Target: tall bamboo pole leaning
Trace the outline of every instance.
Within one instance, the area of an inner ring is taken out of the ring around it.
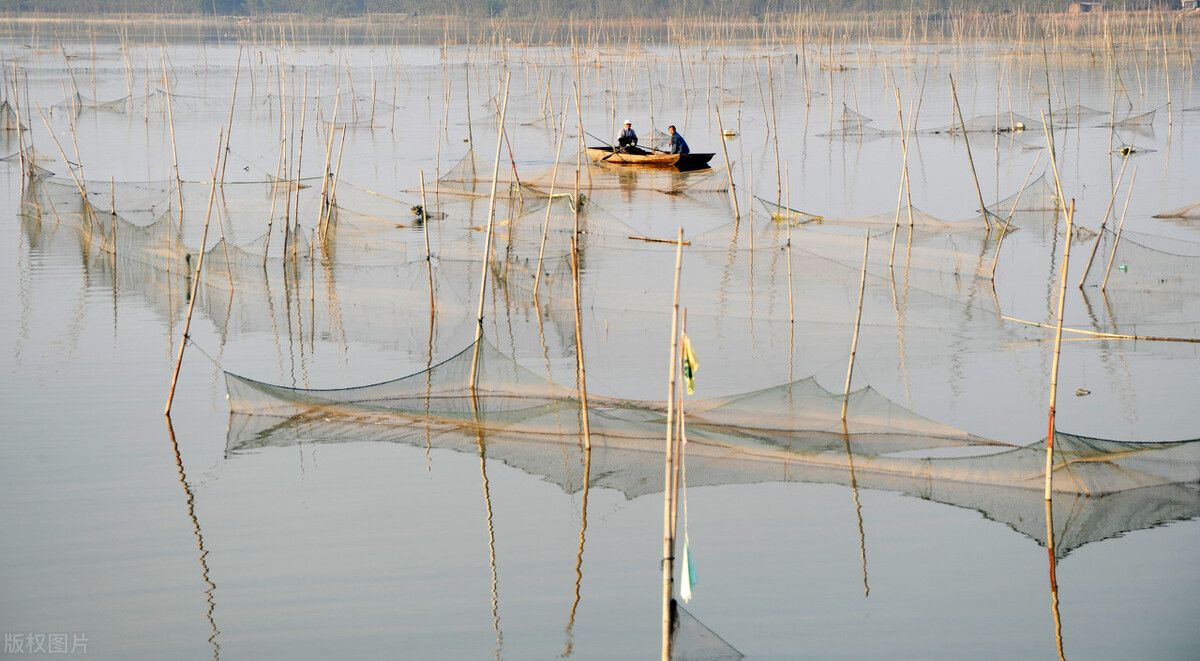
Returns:
[[[1131,176],[1131,181],[1127,190],[1127,195],[1119,222],[1117,231],[1114,239],[1114,243],[1107,262],[1104,276],[1101,286],[1101,292],[1106,291],[1108,281],[1123,231],[1123,227],[1137,174],[1138,166],[1136,166]]]
[[[1045,467],[1044,499],[1050,501],[1052,490],[1053,451],[1055,427],[1056,398],[1065,304],[1066,282],[1068,270],[1075,203],[1072,199],[1067,211],[1066,237],[1061,270],[1059,298],[1054,350],[1051,368]]]
[[[243,49],[239,47],[238,57],[232,91],[232,97],[227,122],[226,134],[227,138],[224,153],[222,160],[220,177],[221,185],[224,185],[227,163],[230,151],[234,114],[237,98],[237,93],[239,80]]]
[[[469,381],[470,390],[474,393],[476,384],[480,345],[482,339],[485,296],[493,236],[498,169],[501,151],[504,144],[505,122],[511,72],[505,75],[504,95],[502,100],[498,133],[491,180],[484,252],[481,261],[480,285],[477,310],[477,322]]]
[[[720,113],[718,105],[715,111],[720,136],[720,140],[728,179],[728,183],[736,220],[740,220],[740,210],[738,200],[736,186],[733,177],[729,159],[724,131]]]
[[[547,237],[550,218],[554,200],[558,169],[565,130],[566,110],[567,102],[563,99],[555,159],[553,168],[548,200],[545,214],[533,289],[533,299],[537,299],[542,271],[545,245]],[[577,207],[576,214],[577,219]]]
[[[165,59],[165,51],[160,49],[160,58],[162,69],[162,75],[168,115],[173,167],[175,177],[177,196],[177,202],[179,206],[179,226],[182,230],[184,219],[184,205],[182,191],[182,184],[177,153],[173,115],[172,96]]]
[[[580,280],[578,216],[576,216],[576,229],[572,236],[571,245],[572,260],[571,265],[572,270],[575,335],[578,389],[581,407],[580,412],[584,447],[585,451],[590,451],[591,447],[590,428],[590,421],[587,392],[585,359],[582,336],[580,289]]]
[[[421,220],[424,234],[425,254],[425,258],[427,265],[429,292],[431,325],[436,311],[435,295],[434,288],[428,223],[429,219],[426,196],[424,172],[420,171],[420,178],[421,210]]]
[[[678,330],[679,316],[680,280],[682,260],[683,228],[678,228],[672,311],[668,385],[666,442],[664,457],[664,491],[663,544],[662,629],[661,654],[662,661],[671,661],[671,632],[673,620],[674,531],[671,525],[672,492],[671,487],[673,476],[673,435],[674,408],[676,385],[676,359],[678,348],[679,334]]]
[[[329,121],[329,133],[326,141],[324,162],[322,174],[322,185],[320,194],[321,202],[318,224],[321,239],[323,243],[325,234],[329,211],[330,187],[330,167],[332,156],[332,148],[337,129],[335,121]],[[338,88],[335,95],[335,101],[332,118],[336,118],[340,103],[340,88]]]
[[[1123,159],[1121,168],[1117,179],[1112,188],[1109,200],[1098,231],[1086,264],[1080,277],[1078,286],[1081,290],[1084,286],[1084,283],[1092,265],[1100,243],[1104,236],[1107,221],[1110,215],[1130,156],[1126,154]]]
[[[870,236],[869,230],[865,233],[863,262],[860,283],[859,301],[857,308],[853,332],[841,410],[841,419],[844,423],[847,418],[848,400],[852,379],[853,370],[857,347],[864,300]]]
[[[964,119],[959,103],[956,90],[956,85],[952,74],[950,79],[954,104],[959,120],[968,157],[968,159],[977,195],[981,213],[984,219],[986,228],[990,231],[991,227],[991,223],[986,205],[983,198],[970,146]]]
[[[215,194],[224,136],[224,127],[220,127],[219,131],[216,151],[210,184],[210,188],[196,268],[192,282],[187,313],[185,317],[182,336],[165,406],[164,415],[169,418],[178,379],[186,346],[189,339],[190,324],[197,296],[202,270],[205,253],[205,248]]]
[[[989,274],[989,280],[994,283],[995,275],[1004,240],[1008,233],[1011,225],[1011,221],[1019,204],[1032,173],[1040,161],[1041,154],[1038,154],[1031,166],[1011,206],[1006,218],[1003,226],[1000,230],[996,248]]]

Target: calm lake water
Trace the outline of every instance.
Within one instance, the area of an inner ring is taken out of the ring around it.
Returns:
[[[257,265],[267,217],[275,218],[262,286],[203,281],[169,428],[161,415],[186,313],[188,278],[145,236],[122,233],[114,260],[60,207],[24,214],[20,163],[0,163],[0,397],[0,623],[9,653],[33,635],[66,634],[95,658],[654,658],[661,630],[661,446],[639,457],[650,482],[595,471],[587,492],[554,467],[579,457],[547,441],[536,468],[453,435],[389,442],[370,424],[333,434],[251,432],[229,413],[223,370],[297,388],[343,388],[409,375],[460,353],[472,340],[488,199],[460,194],[465,185],[487,193],[503,75],[510,73],[495,275],[486,297],[485,340],[529,371],[574,389],[575,332],[564,246],[571,212],[552,206],[544,310],[530,302],[544,202],[512,200],[511,171],[544,191],[552,177],[559,122],[567,126],[556,187],[573,189],[580,122],[597,143],[628,117],[644,137],[674,123],[696,152],[715,152],[712,174],[676,175],[585,168],[580,294],[589,392],[599,397],[663,399],[675,247],[626,238],[685,236],[682,300],[700,363],[697,397],[730,397],[812,376],[829,392],[841,394],[858,298],[863,229],[873,233],[854,388],[870,387],[908,412],[991,440],[1020,445],[1044,438],[1053,333],[1006,318],[1054,323],[1065,218],[1036,204],[1054,188],[1040,113],[1053,107],[1061,189],[1077,204],[1075,224],[1098,231],[1123,163],[1120,146],[1133,145],[1108,227],[1118,221],[1134,169],[1138,169],[1123,228],[1151,257],[1114,259],[1108,293],[1078,284],[1093,239],[1074,241],[1065,316],[1068,327],[1143,335],[1200,337],[1200,220],[1151,217],[1199,201],[1200,114],[1189,57],[1131,50],[1100,64],[1072,47],[1043,58],[995,44],[837,44],[832,72],[827,51],[765,48],[590,50],[578,65],[567,49],[174,44],[61,43],[46,36],[0,43],[8,99],[16,76],[20,108],[56,200],[75,193],[69,159],[103,212],[111,203],[138,228],[177,211],[174,160],[184,187],[183,246],[199,246],[218,131],[233,123],[224,190],[207,246],[222,232]],[[958,490],[845,475],[808,479],[801,461],[795,473],[690,487],[687,530],[697,578],[689,611],[748,658],[1053,658],[1057,655],[1040,489],[969,480]],[[1066,657],[1189,659],[1200,653],[1200,492],[1195,464],[1181,466],[1183,483],[1109,498],[1056,497],[1061,637]],[[1096,340],[1068,334],[1059,371],[1058,430],[1112,440],[1163,441],[1200,437],[1200,344]],[[329,117],[341,212],[334,250],[283,263],[283,211],[298,203],[303,236],[315,237]],[[887,265],[902,159],[895,89],[906,119],[917,118],[907,149],[912,204],[943,228]],[[979,197],[999,216],[1032,170],[1027,202],[999,256],[994,290],[986,278],[998,233],[983,234]],[[288,201],[263,182],[279,174],[282,97],[287,128],[306,187]],[[428,207],[446,214],[430,224],[438,309],[431,328],[424,228],[413,220],[423,171]],[[951,73],[964,116],[1024,130],[968,132],[978,194],[962,136],[943,131],[955,120]],[[716,109],[720,111],[743,219],[734,228]],[[789,205],[827,220],[787,230],[770,215]],[[1126,283],[1159,270],[1172,276],[1146,291]],[[463,183],[464,156],[473,144],[479,182]],[[18,152],[16,131],[2,132],[0,157]],[[795,324],[789,321],[788,255],[793,259]]]

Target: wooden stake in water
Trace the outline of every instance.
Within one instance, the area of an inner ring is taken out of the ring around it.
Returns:
[[[504,93],[501,106],[500,120],[491,181],[484,251],[481,262],[480,288],[477,311],[477,322],[469,382],[470,390],[474,392],[476,385],[480,344],[483,333],[484,305],[494,228],[498,167],[505,136],[505,122],[511,73],[505,75]]]
[[[1084,283],[1092,265],[1100,243],[1104,236],[1107,221],[1109,218],[1121,182],[1130,156],[1126,154],[1123,159],[1121,168],[1118,176],[1112,188],[1107,206],[1095,240],[1087,262],[1080,277],[1078,286],[1081,290],[1084,286]]]
[[[581,407],[581,420],[584,448],[586,452],[591,450],[590,426],[586,380],[585,356],[583,347],[580,296],[580,271],[578,242],[579,238],[578,228],[576,224],[576,231],[572,234],[571,246],[572,260],[571,264],[572,270],[575,334],[578,390]]]
[[[844,423],[847,418],[848,401],[857,346],[864,300],[868,258],[870,232],[866,231],[864,241],[864,250],[862,270],[860,284],[859,300],[856,313],[844,390],[844,395],[841,410],[841,419]]]
[[[224,135],[224,127],[220,127],[218,135],[217,148],[210,183],[210,188],[196,268],[191,287],[188,309],[185,318],[183,329],[182,338],[173,372],[164,412],[165,416],[169,417],[185,350],[189,339],[190,324],[195,304],[202,271],[203,263],[206,252],[204,248],[207,238],[216,188],[216,184],[220,162]]]
[[[1019,204],[1034,169],[1039,162],[1041,155],[1039,154],[1031,165],[1026,177],[1022,184],[1006,217],[1004,226],[1002,227],[997,241],[997,245],[989,275],[989,279],[994,283],[996,269],[1004,240],[1008,233],[1011,223],[1012,218]]]
[[[736,188],[731,169],[727,148],[719,107],[720,106],[716,106],[715,111],[725,165],[727,173],[730,195],[735,213],[735,220],[740,219],[740,211]]]
[[[1044,497],[1046,501],[1051,500],[1053,468],[1053,450],[1055,430],[1055,419],[1057,387],[1065,303],[1066,281],[1068,270],[1075,202],[1072,200],[1067,210],[1066,237],[1061,270],[1057,320],[1053,358],[1051,368],[1045,470]]]
[[[982,195],[981,189],[974,164],[964,119],[959,105],[954,78],[950,74],[950,79],[955,109],[958,114],[971,171],[978,198],[980,209],[984,219],[986,228],[990,231],[991,225],[988,211]]]
[[[1114,239],[1114,243],[1106,266],[1105,273],[1101,286],[1101,291],[1106,291],[1108,281],[1123,231],[1123,227],[1137,174],[1138,166],[1136,166],[1131,176],[1131,181],[1129,186],[1121,217],[1118,223],[1118,228]]]
[[[421,221],[424,235],[425,257],[427,264],[429,292],[431,323],[436,311],[435,294],[433,286],[433,277],[430,245],[429,236],[429,216],[426,197],[424,174],[421,170],[420,176],[421,212]]]
[[[550,218],[553,205],[557,178],[557,174],[565,130],[566,104],[565,98],[562,107],[556,151],[555,162],[552,171],[551,181],[540,243],[539,252],[533,290],[533,299],[537,299],[542,271],[545,245],[547,237]],[[576,219],[578,214],[576,209]]]
[[[679,306],[683,240],[683,227],[678,228],[671,324],[671,339],[669,357],[666,439],[664,459],[664,522],[662,568],[663,572],[661,661],[671,661],[671,632],[673,621],[674,530],[671,525],[673,465],[674,430],[673,426],[677,368],[676,364],[679,336]]]

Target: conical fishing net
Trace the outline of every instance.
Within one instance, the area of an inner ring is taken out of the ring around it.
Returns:
[[[1187,220],[1194,219],[1200,219],[1200,201],[1172,210],[1159,213],[1154,215],[1153,218],[1168,219],[1183,219]]]
[[[27,130],[27,124],[18,121],[18,115],[16,111],[6,99],[0,102],[0,131],[10,131]]]
[[[1145,130],[1152,127],[1157,108],[1140,114],[1134,115],[1108,123],[1102,125],[1114,128],[1121,128],[1137,130]]]

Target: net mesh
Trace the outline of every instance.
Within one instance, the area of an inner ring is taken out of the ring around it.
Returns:
[[[1168,219],[1182,219],[1187,220],[1200,219],[1200,201],[1199,201],[1171,210],[1162,212],[1154,215],[1153,218]]]
[[[0,131],[10,131],[27,130],[27,126],[18,120],[18,115],[16,111],[13,107],[6,99],[0,102]]]

